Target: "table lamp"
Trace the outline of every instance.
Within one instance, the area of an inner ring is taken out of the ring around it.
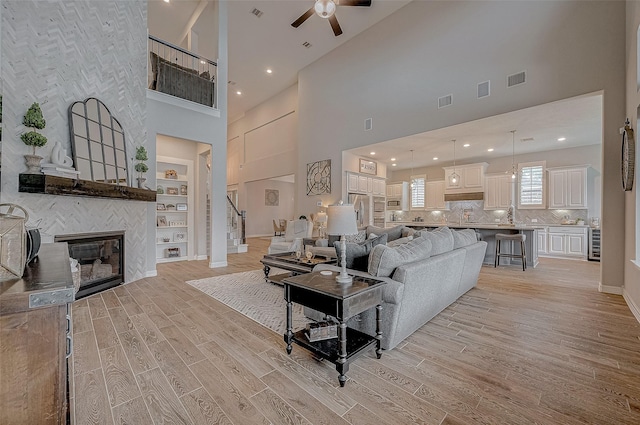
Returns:
[[[320,238],[324,238],[324,229],[328,219],[327,213],[323,212],[319,212],[318,214],[317,212],[316,220],[319,224],[319,236]]]
[[[338,283],[348,285],[352,283],[352,277],[347,274],[346,269],[346,246],[345,235],[353,235],[358,233],[356,221],[356,213],[352,204],[345,204],[341,201],[336,205],[332,205],[328,206],[328,220],[327,233],[330,235],[338,235],[342,238],[340,239],[341,247],[341,273],[335,277]]]

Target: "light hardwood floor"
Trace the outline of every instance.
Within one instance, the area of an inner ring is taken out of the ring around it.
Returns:
[[[640,326],[620,296],[598,293],[599,263],[542,258],[539,267],[524,272],[517,266],[483,267],[478,285],[378,361],[373,351],[355,361],[348,372],[349,382],[340,389],[335,368],[329,363],[316,361],[298,345],[287,357],[283,338],[186,284],[185,280],[258,269],[269,241],[252,238],[248,253],[228,255],[229,267],[209,270],[206,260],[158,265],[158,277],[143,279],[73,303],[72,407],[76,424],[319,424],[451,424],[640,424]]]

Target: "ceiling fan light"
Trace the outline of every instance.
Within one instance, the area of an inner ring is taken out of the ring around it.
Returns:
[[[317,15],[323,18],[328,18],[334,15],[336,8],[336,4],[331,0],[316,0],[314,7],[314,9]]]

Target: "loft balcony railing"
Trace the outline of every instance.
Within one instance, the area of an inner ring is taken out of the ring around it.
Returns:
[[[157,91],[214,108],[217,107],[216,72],[218,67],[215,62],[150,35],[149,40],[148,88]]]

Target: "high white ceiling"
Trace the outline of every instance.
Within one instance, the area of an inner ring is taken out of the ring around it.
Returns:
[[[230,123],[241,117],[244,113],[295,83],[299,71],[348,40],[407,4],[410,0],[372,0],[371,7],[356,7],[338,6],[336,15],[343,31],[342,35],[335,37],[327,20],[313,15],[297,29],[290,24],[314,5],[314,0],[229,0],[228,46],[229,54],[229,74],[228,117]],[[389,170],[448,164],[453,161],[453,144],[452,139],[456,139],[456,160],[467,162],[485,160],[512,155],[512,137],[510,131],[515,130],[515,154],[602,143],[602,96],[581,97],[527,109],[352,150],[354,154],[391,165],[390,158],[395,157],[397,166]],[[191,27],[197,34],[197,53],[215,61],[217,57],[217,1],[209,0],[148,0],[148,24],[150,34],[188,49],[187,33]],[[260,18],[251,12],[255,9],[262,11]],[[562,143],[556,140],[561,137],[567,138]],[[308,48],[302,45],[306,42],[312,45]],[[471,146],[464,148],[466,142]]]

